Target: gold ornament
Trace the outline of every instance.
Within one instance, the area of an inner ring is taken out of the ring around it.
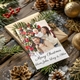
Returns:
[[[64,11],[67,16],[73,18],[78,16],[80,12],[80,5],[76,2],[68,2],[70,3],[66,4]]]
[[[80,33],[78,33],[73,37],[72,42],[73,46],[77,48],[79,51],[80,49]]]

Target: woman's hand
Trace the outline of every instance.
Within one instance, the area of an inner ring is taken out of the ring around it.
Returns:
[[[39,45],[40,47],[44,47],[45,45],[41,43]]]
[[[36,46],[37,50],[39,47],[37,44]]]
[[[36,48],[38,52],[43,53],[44,53],[42,49],[38,48],[40,47],[40,43],[39,45],[36,45]],[[43,46],[42,42],[41,44],[41,48]]]

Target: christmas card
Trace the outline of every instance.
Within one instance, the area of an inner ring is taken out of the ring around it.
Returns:
[[[29,55],[32,61],[36,68],[36,69],[40,69],[51,64],[53,64],[57,62],[67,58],[69,57],[68,55],[62,46],[59,41],[56,37],[54,33],[49,26],[45,20],[41,20],[41,21],[36,22],[32,25],[33,24],[27,23],[27,24],[23,22],[17,24],[21,26],[19,28],[18,26],[15,30],[18,36],[25,48],[25,49]],[[15,26],[17,26],[16,24]]]

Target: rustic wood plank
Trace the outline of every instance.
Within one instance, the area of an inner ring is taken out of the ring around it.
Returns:
[[[6,43],[10,41],[12,38],[6,31],[5,29],[3,32],[3,33],[6,39]]]
[[[30,15],[37,12],[38,11],[32,10],[32,7],[34,3],[34,1],[32,1],[32,2],[27,5],[28,6],[23,7],[16,17],[17,19],[21,19]]]
[[[12,38],[6,31],[4,28],[1,32],[0,30],[0,35],[3,34],[6,40],[5,44],[6,43],[8,43]]]
[[[10,48],[14,46],[14,45],[18,45],[16,41],[15,40],[11,40],[4,45]],[[1,58],[0,59],[0,66],[2,64],[12,56],[7,54]]]
[[[8,42],[5,46],[9,47],[13,47],[14,45],[18,45],[18,44],[13,38],[12,40]]]
[[[68,41],[72,42],[72,40],[73,36],[77,33],[75,31],[68,39]]]
[[[68,59],[65,60],[67,61],[66,64],[67,62],[69,67],[72,66],[73,63],[80,55],[79,51],[77,49],[73,48],[71,53],[70,54]]]
[[[62,44],[67,53],[70,55],[73,49],[71,49],[72,46],[70,41],[67,40],[63,43]]]
[[[12,56],[7,55],[5,56],[4,57],[0,59],[0,65],[1,65]]]
[[[31,79],[32,80],[48,80],[48,75],[44,75],[42,72],[38,72],[38,73],[34,75]]]
[[[69,56],[68,60],[67,58],[65,64],[68,64],[69,67],[72,66],[73,62],[77,59],[75,58],[78,58],[80,55],[79,49],[78,51],[72,44],[72,40],[73,36],[77,33],[74,32],[70,37],[67,38],[69,39],[62,44],[64,48],[69,55]]]
[[[79,51],[75,51],[74,56],[71,57],[70,62],[68,66],[71,67],[77,58],[79,58],[80,54],[80,52]],[[75,55],[76,55],[76,56],[75,57]]]
[[[13,56],[2,65],[0,67],[0,80],[4,80],[2,79],[7,80],[7,78],[11,77],[9,75],[9,70],[10,70],[14,67],[12,66],[17,66],[22,65],[27,62],[30,70],[33,74],[35,70],[36,70],[32,62],[27,53],[23,52],[22,53],[18,53]]]

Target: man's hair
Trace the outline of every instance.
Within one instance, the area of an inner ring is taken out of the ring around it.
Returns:
[[[41,39],[40,37],[34,36],[32,39],[36,38]]]

